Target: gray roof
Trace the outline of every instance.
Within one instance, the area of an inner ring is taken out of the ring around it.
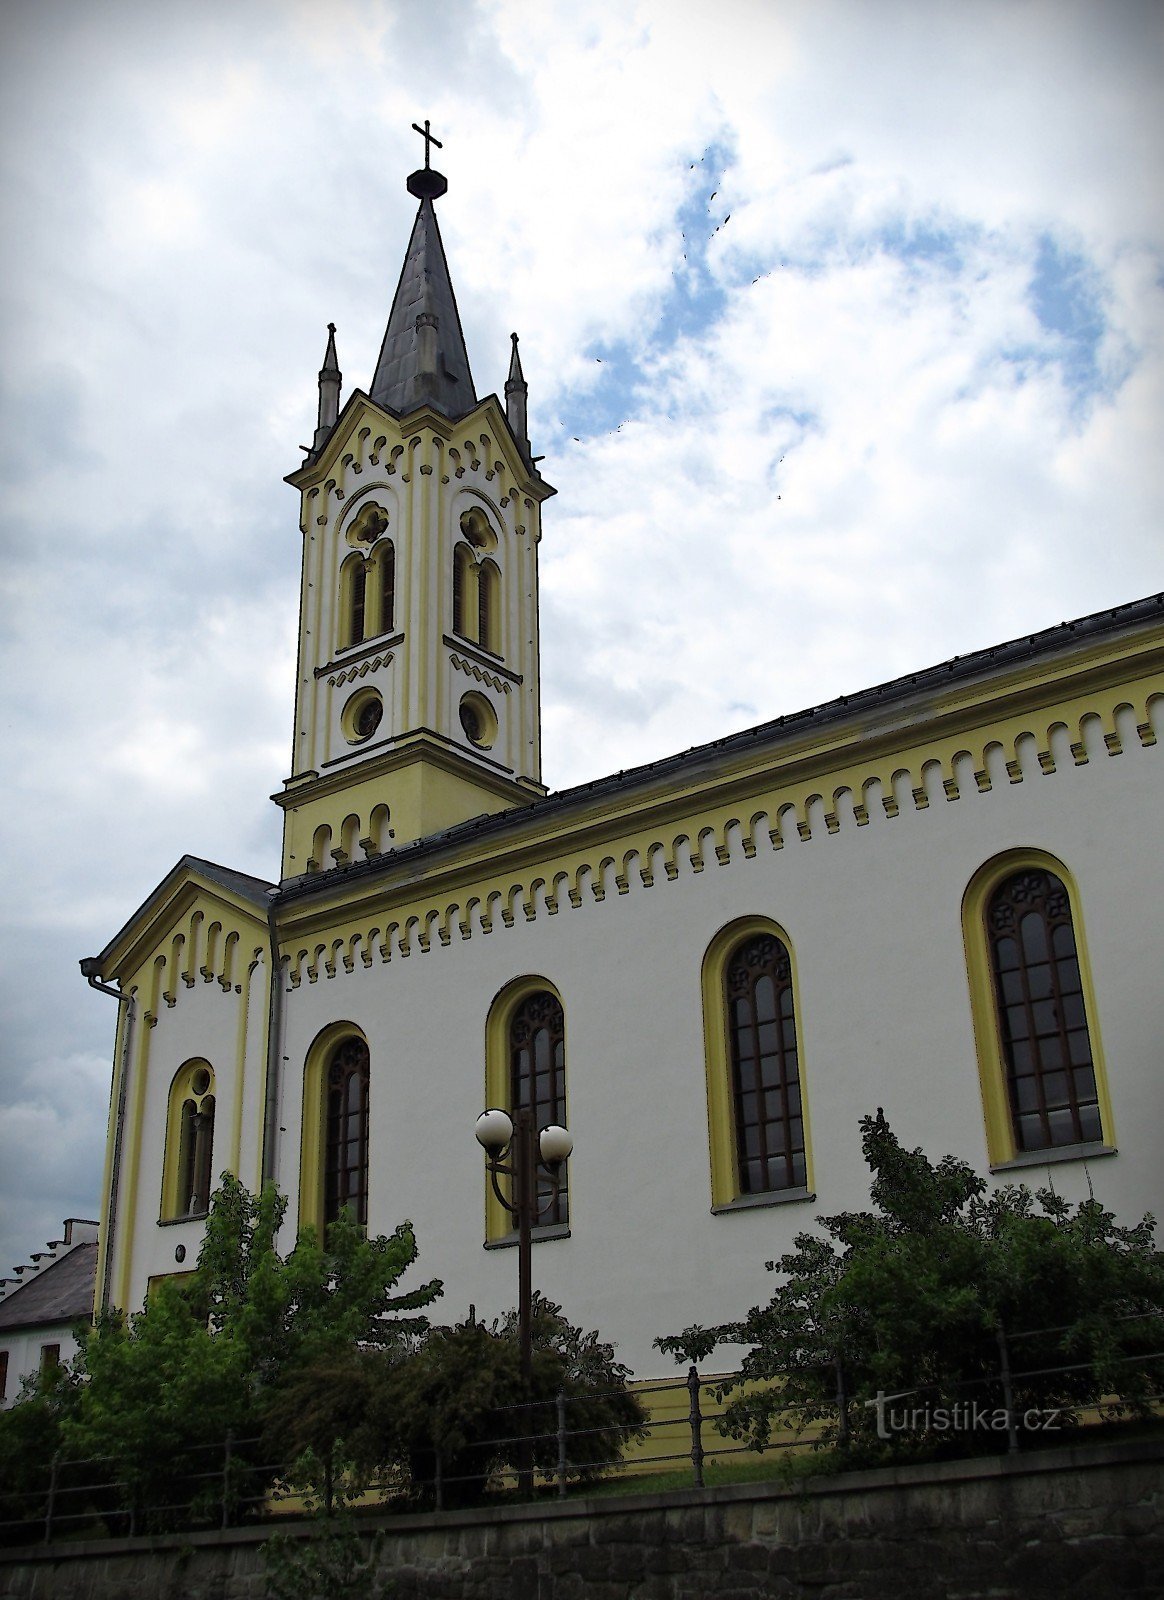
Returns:
[[[187,871],[193,871],[231,892],[249,901],[265,916],[276,886],[255,877],[188,854],[183,856],[151,893],[128,921],[108,943],[99,956],[82,959],[80,966],[84,976],[101,974],[111,952],[132,924],[163,902],[177,879]]]
[[[376,404],[397,413],[405,413],[427,403],[453,420],[467,414],[477,403],[462,329],[432,199],[426,196],[419,206],[369,395]],[[435,376],[421,375],[417,321],[423,312],[435,319],[437,352]]]
[[[251,901],[265,912],[271,892],[275,886],[263,880],[191,855],[185,855],[174,870],[187,867],[209,878],[220,886]]]
[[[9,1293],[0,1304],[0,1331],[34,1326],[73,1322],[91,1317],[93,1311],[98,1247],[96,1242],[77,1245],[58,1261],[44,1268],[25,1284]]]

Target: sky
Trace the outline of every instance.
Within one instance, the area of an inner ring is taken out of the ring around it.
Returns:
[[[369,384],[415,209],[403,182],[424,154],[412,124],[430,117],[450,189],[438,209],[478,393],[502,392],[512,328],[520,332],[534,448],[559,495],[546,506],[541,554],[544,780],[563,788],[1164,587],[1164,6],[1146,0],[381,0],[203,0],[195,7],[103,0],[4,0],[0,7],[0,523],[5,599],[0,646],[0,746],[5,758],[0,971],[0,1275],[99,1204],[116,1005],[78,975],[184,852],[271,879],[278,874],[280,815],[269,799],[290,770],[299,550],[297,495],[282,482],[311,436],[327,322],[336,322],[345,394]]]

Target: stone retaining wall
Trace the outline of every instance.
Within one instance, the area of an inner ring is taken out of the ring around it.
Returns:
[[[813,1481],[794,1490],[767,1484],[608,1499],[574,1499],[546,1506],[385,1518],[371,1598],[388,1600],[802,1600],[1041,1600],[1164,1597],[1164,1442],[1086,1447],[1019,1457],[857,1473]],[[265,1582],[261,1546],[270,1529],[251,1529],[79,1544],[0,1553],[0,1600],[264,1600]]]

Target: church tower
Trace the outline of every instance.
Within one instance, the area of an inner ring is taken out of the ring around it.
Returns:
[[[526,388],[514,334],[503,408],[495,394],[478,401],[433,202],[447,191],[447,180],[430,166],[427,122],[425,166],[406,180],[419,205],[370,390],[355,390],[343,406],[333,325],[319,377],[318,425],[304,464],[286,480],[300,491],[303,555],[292,775],[275,799],[285,813],[282,877],[286,880],[367,859],[486,813],[529,802],[546,792],[541,782],[537,552],[541,503],[556,491],[539,474],[527,439]]]

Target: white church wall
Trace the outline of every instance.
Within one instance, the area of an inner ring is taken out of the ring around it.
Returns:
[[[201,981],[178,992],[173,1007],[165,1007],[149,1032],[143,1078],[140,1034],[131,1058],[130,1105],[141,1109],[128,1126],[116,1230],[118,1267],[124,1269],[127,1244],[132,1247],[132,1272],[124,1295],[116,1278],[113,1299],[135,1311],[144,1303],[150,1277],[193,1270],[204,1234],[204,1219],[167,1219],[162,1202],[170,1092],[176,1074],[187,1061],[204,1060],[214,1073],[215,1115],[211,1168],[215,1184],[224,1169],[242,1166],[240,1177],[250,1188],[258,1187],[260,1171],[263,1065],[261,1049],[266,1009],[265,984],[243,983],[243,994]],[[239,1043],[244,1036],[248,1046],[240,1062]]]
[[[1102,748],[1082,767],[1069,762],[1011,784],[1004,769],[987,794],[971,786],[949,802],[939,784],[924,811],[906,803],[892,820],[875,804],[868,825],[802,838],[789,827],[783,849],[706,865],[645,889],[632,871],[629,890],[514,924],[402,956],[300,987],[288,996],[280,1178],[290,1190],[298,1177],[300,1066],[321,1028],[343,1017],[364,1030],[372,1050],[370,1225],[381,1230],[410,1215],[417,1229],[422,1273],[446,1280],[445,1315],[497,1314],[515,1299],[516,1261],[510,1250],[484,1250],[484,1172],[471,1127],[485,1100],[485,1021],[492,998],[515,976],[542,974],[562,995],[566,1020],[568,1117],[577,1145],[571,1164],[571,1238],[537,1244],[534,1279],[578,1321],[601,1329],[640,1373],[667,1370],[651,1341],[690,1322],[735,1317],[768,1291],[762,1262],[786,1249],[813,1216],[868,1204],[868,1175],[859,1155],[858,1118],[882,1105],[900,1138],[937,1158],[951,1150],[987,1172],[987,1152],[961,920],[962,896],[978,867],[1008,848],[1037,848],[1061,859],[1079,889],[1112,1097],[1119,1154],[1084,1162],[1056,1160],[1004,1176],[1041,1184],[1050,1170],[1058,1192],[1078,1201],[1092,1180],[1100,1197],[1128,1222],[1162,1203],[1157,942],[1147,925],[1164,892],[1164,864],[1143,835],[1157,796],[1158,753],[1134,743],[1116,758]],[[711,1216],[700,970],[706,948],[720,927],[746,913],[768,915],[787,931],[797,965],[802,1082],[809,1107],[816,1203],[793,1202]]]

